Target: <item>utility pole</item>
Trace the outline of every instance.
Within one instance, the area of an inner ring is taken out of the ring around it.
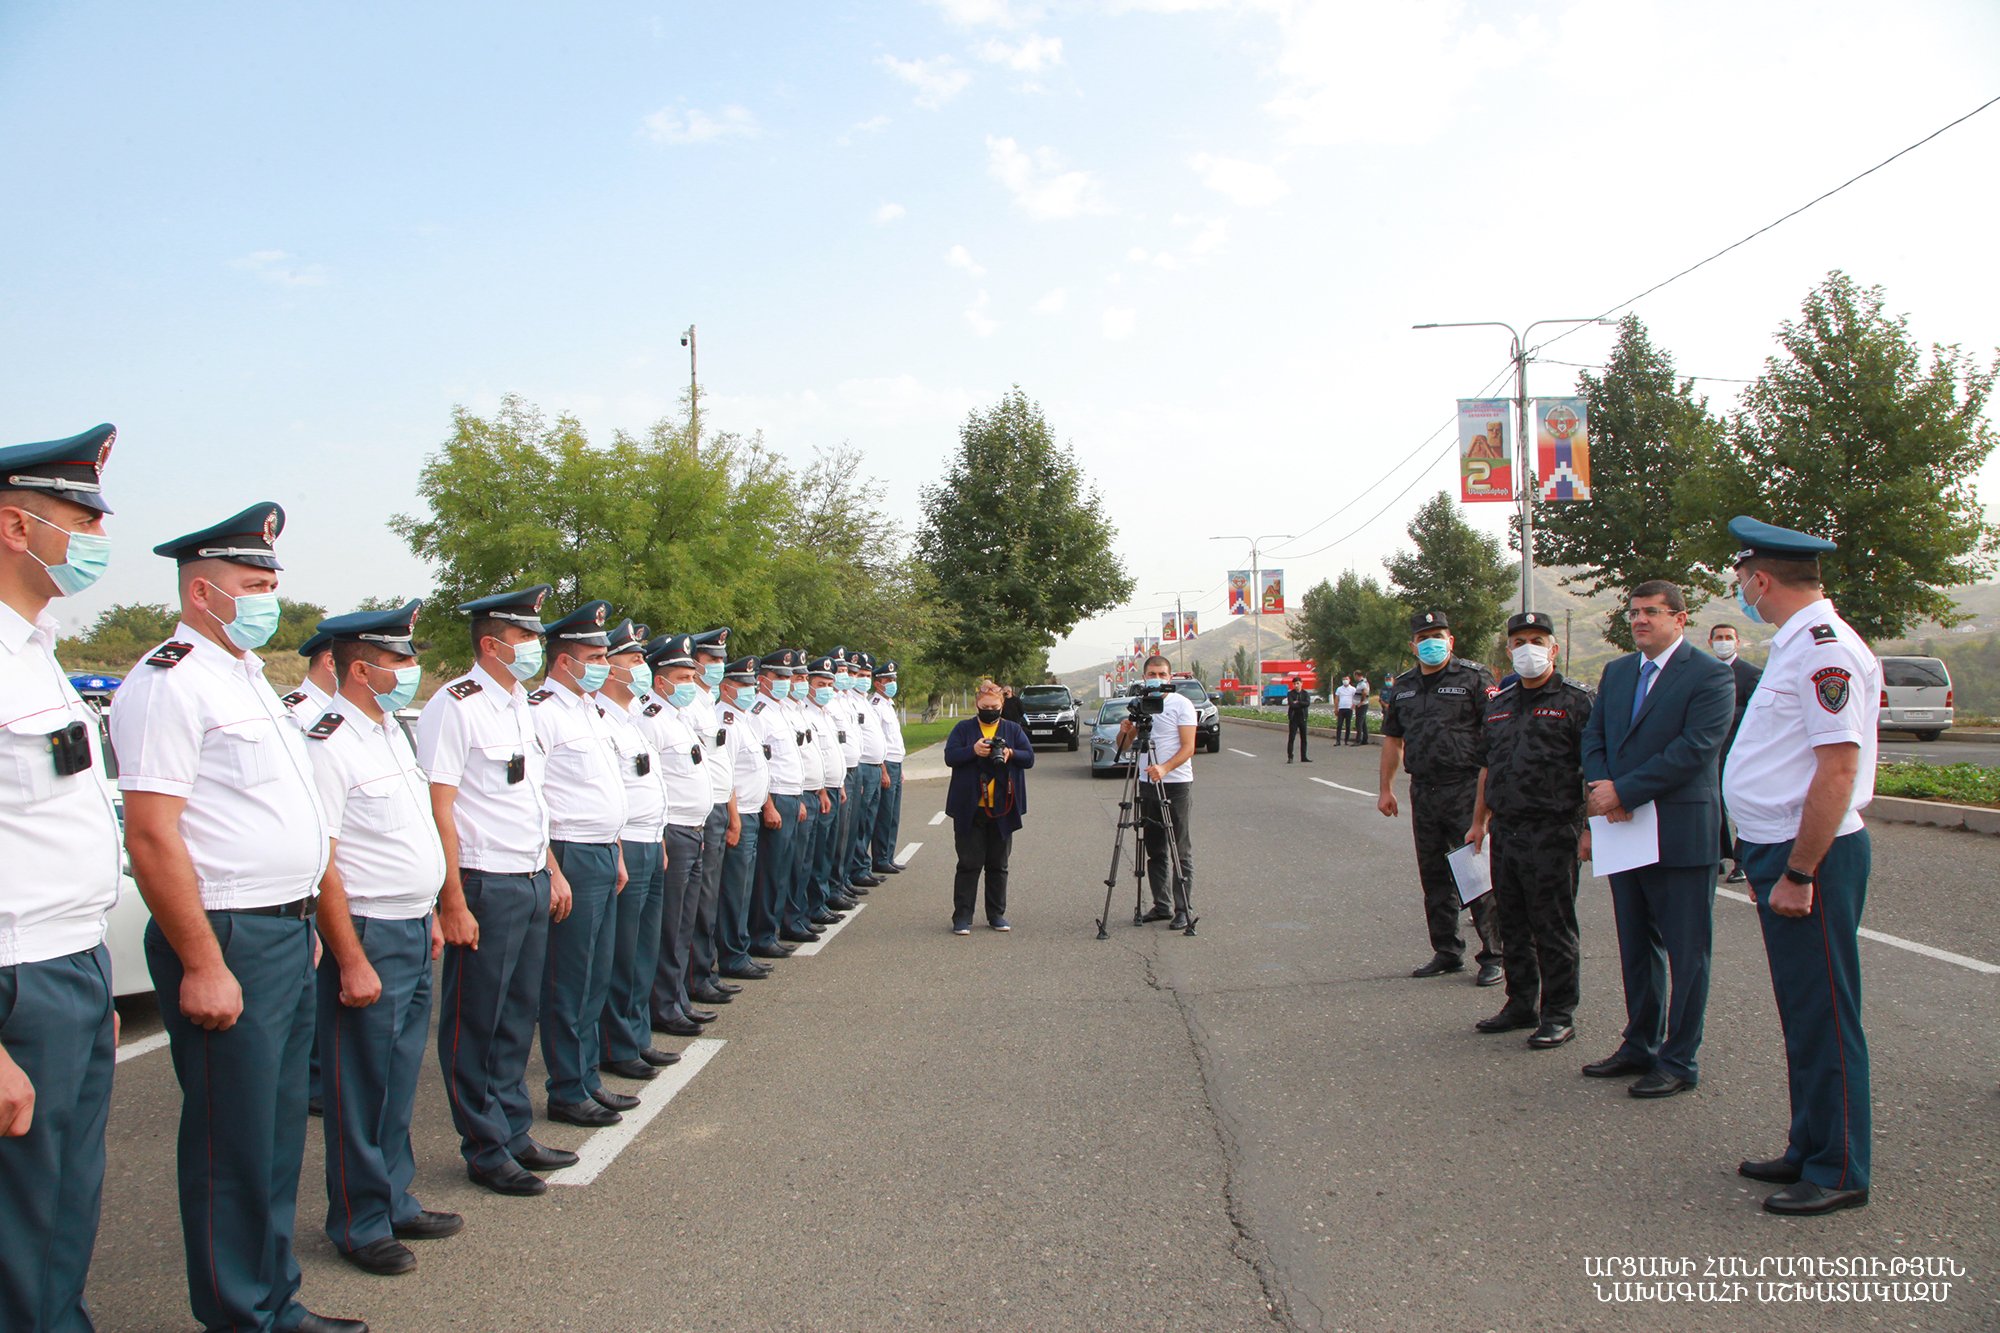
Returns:
[[[1512,337],[1511,352],[1515,382],[1514,400],[1517,414],[1516,448],[1519,456],[1516,467],[1517,493],[1520,508],[1521,540],[1520,609],[1524,612],[1533,610],[1533,504],[1535,480],[1529,453],[1526,368],[1530,355],[1523,335],[1542,325],[1569,324],[1610,324],[1615,321],[1600,318],[1538,320],[1519,333],[1508,323],[1497,321],[1481,321],[1416,324],[1413,329],[1473,327],[1498,327],[1506,329]]]
[[[1253,538],[1241,536],[1217,536],[1210,539],[1250,542],[1253,573],[1249,605],[1253,621],[1253,645],[1252,684],[1254,693],[1261,699],[1262,684],[1261,629],[1262,605],[1261,564],[1261,544],[1265,542],[1291,540],[1292,534],[1264,534]]]
[[[698,457],[699,440],[698,419],[698,386],[696,370],[696,325],[690,324],[681,337],[681,344],[688,348],[690,357],[690,451]]]
[[[1182,605],[1183,595],[1200,590],[1173,590],[1154,594],[1156,596],[1175,595],[1176,655],[1181,669],[1185,670],[1185,621]]]

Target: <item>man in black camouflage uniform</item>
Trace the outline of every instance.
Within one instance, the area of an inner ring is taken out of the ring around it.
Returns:
[[[1457,929],[1461,900],[1446,856],[1462,844],[1472,819],[1483,752],[1483,725],[1486,703],[1498,689],[1484,665],[1452,656],[1453,640],[1445,612],[1429,611],[1412,616],[1412,647],[1419,665],[1397,677],[1384,689],[1383,752],[1380,764],[1378,809],[1389,818],[1399,814],[1393,784],[1399,763],[1409,773],[1415,846],[1433,957],[1411,975],[1425,977],[1462,971],[1465,944]],[[1472,901],[1471,916],[1480,941],[1478,985],[1491,986],[1503,980],[1501,929],[1490,893]]]
[[[1573,1016],[1579,996],[1579,946],[1576,908],[1579,862],[1588,845],[1580,745],[1594,696],[1554,670],[1559,649],[1550,615],[1525,611],[1507,621],[1507,643],[1517,677],[1488,704],[1483,722],[1484,748],[1478,799],[1466,840],[1477,847],[1491,832],[1493,893],[1505,947],[1507,1002],[1498,1013],[1474,1024],[1483,1033],[1535,1028],[1527,1044],[1536,1049],[1552,1049],[1574,1038]]]

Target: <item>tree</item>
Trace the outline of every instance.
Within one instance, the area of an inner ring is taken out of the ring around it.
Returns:
[[[122,675],[159,643],[171,637],[178,621],[178,609],[164,604],[117,604],[102,610],[86,632],[61,640],[57,646],[58,657],[69,670],[93,670]]]
[[[1374,578],[1361,578],[1349,569],[1333,584],[1323,579],[1303,596],[1300,612],[1288,620],[1287,630],[1314,661],[1323,695],[1335,685],[1338,676],[1361,668],[1372,673],[1403,660],[1407,652],[1407,608],[1383,591]]]
[[[1692,609],[1721,589],[1721,581],[1701,564],[1699,553],[1709,516],[1684,512],[1689,497],[1674,481],[1708,467],[1721,447],[1723,427],[1693,391],[1693,380],[1677,378],[1672,355],[1653,346],[1640,319],[1628,314],[1621,322],[1619,340],[1602,375],[1580,374],[1577,387],[1587,406],[1592,498],[1588,502],[1534,502],[1537,562],[1568,568],[1561,582],[1592,597],[1608,589],[1623,592],[1648,579],[1668,579],[1683,587]],[[1622,606],[1606,613],[1604,636],[1625,651],[1633,646]]]
[[[1826,588],[1846,619],[1871,640],[1894,640],[1925,620],[1948,626],[1963,619],[1947,589],[1990,576],[2000,549],[2000,531],[1987,521],[1972,486],[1999,439],[1984,416],[2000,363],[1982,368],[1956,346],[1933,346],[1928,369],[1903,317],[1885,315],[1883,288],[1861,288],[1846,274],[1835,270],[1806,297],[1799,319],[1782,324],[1777,337],[1784,354],[1771,357],[1729,424],[1730,447],[1687,483],[1689,501],[1711,517],[1701,546],[1711,568],[1724,570],[1735,547],[1725,521],[1738,512],[1827,538],[1840,548],[1820,561]]]
[[[1517,577],[1503,555],[1500,541],[1469,526],[1449,493],[1441,491],[1419,509],[1406,530],[1416,550],[1400,552],[1384,560],[1395,597],[1412,612],[1441,611],[1448,616],[1459,656],[1482,659],[1504,622],[1503,605]]]
[[[1085,617],[1124,602],[1135,586],[1111,546],[1115,535],[1096,489],[1088,483],[1070,448],[1056,444],[1040,409],[1016,385],[993,408],[970,413],[960,432],[959,448],[941,480],[921,490],[923,517],[917,536],[917,554],[930,579],[942,611],[928,639],[930,654],[943,669],[963,677],[985,672],[1002,679],[1035,679],[1045,673],[1048,649]]]
[[[1248,646],[1239,644],[1227,664],[1228,674],[1240,682],[1253,685],[1251,656]]]

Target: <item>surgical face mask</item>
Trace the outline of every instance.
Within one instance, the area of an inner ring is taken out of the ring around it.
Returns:
[[[1737,641],[1734,637],[1715,638],[1711,643],[1712,652],[1719,659],[1726,662],[1735,658],[1738,648]]]
[[[1515,646],[1511,651],[1510,656],[1515,672],[1525,680],[1539,679],[1551,669],[1553,662],[1553,651],[1549,645],[1527,642]]]
[[[886,697],[893,699],[897,693],[897,684],[893,679],[885,684],[883,692]]]
[[[387,713],[392,714],[411,705],[414,699],[421,680],[422,667],[415,664],[400,668],[377,667],[370,664],[372,670],[389,670],[395,675],[397,684],[391,691],[374,693],[375,702]]]
[[[624,674],[626,684],[635,691],[642,691],[650,688],[652,681],[652,671],[643,663],[621,667]]]
[[[583,663],[577,683],[578,687],[583,693],[596,693],[608,680],[611,669],[609,663]]]
[[[1451,656],[1451,646],[1447,639],[1434,637],[1420,640],[1416,648],[1416,654],[1422,665],[1434,667],[1443,665]]]
[[[996,708],[979,708],[976,714],[982,723],[991,724],[997,721],[1001,715],[1001,711]]]
[[[851,686],[851,677],[846,672],[837,672],[834,677],[834,688],[838,691],[847,691]]]
[[[809,680],[793,680],[791,687],[791,694],[794,701],[803,702],[811,697],[812,688]]]
[[[1766,623],[1757,606],[1746,599],[1744,582],[1740,581],[1736,584],[1735,595],[1738,606],[1746,617],[1753,623]]]
[[[685,708],[694,702],[698,692],[698,686],[692,681],[683,681],[675,685],[669,699],[677,708]]]
[[[524,642],[501,646],[509,649],[511,656],[504,664],[509,674],[519,681],[525,682],[540,672],[544,663],[544,645],[540,639],[534,639]]]
[[[233,618],[222,626],[226,636],[237,648],[246,652],[254,651],[268,643],[278,627],[281,612],[277,593],[247,594],[234,598],[211,582],[211,590],[231,600],[234,606]]]
[[[111,541],[107,536],[67,530],[25,509],[21,511],[38,522],[64,532],[68,541],[64,563],[50,565],[29,553],[30,557],[41,563],[61,596],[74,596],[89,588],[101,578],[110,563]]]
[[[830,685],[813,686],[812,694],[813,700],[818,706],[823,707],[827,706],[833,698],[834,688]]]
[[[701,669],[701,682],[711,689],[721,686],[725,669],[723,662],[711,662],[703,665]]]
[[[747,708],[753,705],[756,700],[757,688],[754,684],[742,683],[737,686],[734,701],[738,707]]]
[[[1145,678],[1148,687],[1167,684],[1170,680],[1170,676],[1149,676]]]

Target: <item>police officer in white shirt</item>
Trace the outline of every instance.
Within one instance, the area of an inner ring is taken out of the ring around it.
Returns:
[[[767,824],[777,824],[776,804],[770,796],[770,753],[759,711],[767,704],[758,691],[759,660],[751,654],[727,663],[722,687],[724,702],[718,717],[726,748],[733,758],[733,789],[739,836],[726,846],[719,912],[719,972],[722,977],[745,981],[766,979],[771,969],[751,956],[750,920],[757,876],[758,854]]]
[[[870,889],[881,885],[881,879],[871,873],[873,829],[884,780],[882,765],[886,756],[886,742],[879,719],[864,699],[872,675],[873,659],[867,652],[859,652],[850,656],[860,739],[859,770],[856,780],[853,838],[845,850],[848,884]]]
[[[550,657],[543,687],[528,696],[536,732],[547,754],[546,796],[550,809],[551,854],[572,890],[572,911],[551,925],[540,1025],[550,1119],[589,1128],[617,1124],[638,1098],[604,1088],[595,1078],[599,1049],[598,1023],[608,994],[615,946],[616,897],[628,881],[619,840],[626,823],[626,801],[611,729],[595,693],[608,677],[608,602],[590,600],[546,628]]]
[[[783,655],[793,670],[789,699],[780,701],[783,712],[794,734],[801,764],[802,810],[789,882],[783,889],[780,908],[780,939],[795,944],[816,941],[823,928],[812,919],[810,882],[817,846],[828,826],[834,823],[833,808],[825,790],[826,776],[811,713],[811,681],[804,651],[788,648]]]
[[[703,1025],[716,1019],[715,1012],[694,1005],[688,987],[693,941],[705,873],[703,831],[713,811],[713,789],[707,766],[713,759],[695,707],[701,693],[692,637],[684,634],[663,635],[647,646],[645,664],[653,690],[637,719],[659,753],[665,805],[663,833],[666,871],[663,914],[656,936],[654,965],[646,977],[647,1000],[642,1011],[653,1030],[685,1037],[698,1035]]]
[[[434,693],[419,717],[417,757],[429,780],[433,819],[445,848],[446,874],[437,912],[445,942],[439,996],[438,1052],[469,1179],[499,1194],[534,1196],[547,1188],[532,1172],[574,1165],[577,1154],[538,1143],[530,1133],[533,1117],[524,1078],[541,1004],[550,919],[568,914],[571,894],[559,868],[548,858],[549,816],[544,792],[545,759],[522,684],[540,672],[544,658],[539,612],[550,587],[537,585],[460,604],[458,612],[468,616],[476,666]]]
[[[1867,1204],[1871,1178],[1872,1108],[1867,1044],[1861,1021],[1861,973],[1857,939],[1871,865],[1871,845],[1860,812],[1873,798],[1882,669],[1870,646],[1837,613],[1822,591],[1819,559],[1836,548],[1833,542],[1739,516],[1728,527],[1741,548],[1734,561],[1738,601],[1748,620],[1777,626],[1765,667],[1724,763],[1724,797],[1739,827],[1740,862],[1755,896],[1786,1047],[1791,1124],[1785,1151],[1776,1158],[1739,1163],[1742,1176],[1785,1186],[1764,1201],[1765,1210],[1784,1215],[1814,1215]]]
[[[729,732],[721,726],[717,703],[725,667],[728,627],[716,627],[691,636],[698,668],[697,691],[682,713],[703,743],[711,804],[703,825],[700,893],[694,919],[685,987],[690,1002],[703,1005],[728,1004],[742,988],[720,974],[721,888],[726,849],[740,838],[741,823],[735,807],[734,753],[729,744]]]
[[[83,1296],[99,1220],[116,1030],[105,922],[120,886],[119,830],[111,792],[102,774],[97,714],[77,695],[54,655],[59,622],[46,610],[53,598],[81,593],[98,580],[110,560],[100,473],[116,436],[109,424],[66,439],[0,449],[0,865],[6,866],[6,891],[0,894],[0,1329],[83,1330],[92,1327]]]
[[[412,600],[396,610],[358,612],[323,620],[313,636],[328,643],[338,693],[307,730],[308,749],[332,841],[332,856],[321,883],[317,923],[325,946],[318,969],[317,1041],[325,1068],[333,1070],[325,1129],[326,1234],[345,1259],[367,1272],[387,1276],[409,1272],[418,1261],[404,1240],[444,1238],[463,1229],[460,1214],[425,1209],[411,1192],[415,1169],[410,1128],[430,1022],[433,960],[443,949],[434,911],[445,870],[443,845],[430,815],[429,785],[394,714],[411,703],[422,678],[412,637],[422,603]]]
[[[847,766],[840,738],[844,720],[836,710],[835,664],[831,655],[820,655],[808,664],[809,701],[807,708],[819,757],[828,805],[826,813],[815,823],[816,834],[811,852],[807,888],[806,917],[816,925],[831,925],[859,903],[840,892],[833,875],[833,860],[846,796]]]
[[[328,828],[302,734],[267,681],[255,650],[267,643],[279,622],[277,540],[284,511],[268,501],[154,550],[178,563],[181,618],[172,638],[144,657],[114,696],[109,722],[125,798],[127,845],[135,879],[152,913],[145,946],[184,1099],[178,1155],[182,1226],[191,1306],[204,1328],[361,1329],[357,1321],[323,1319],[298,1305],[300,1271],[292,1243],[306,1123],[308,1047],[313,1037],[315,997],[310,920],[330,851]]]
[[[856,817],[859,809],[862,691],[864,687],[855,658],[846,648],[837,645],[832,652],[835,692],[832,708],[841,725],[837,734],[843,752],[844,780],[844,799],[839,809],[829,878],[837,898],[845,897],[856,902],[870,891],[867,885],[851,883],[849,849],[853,843]]]
[[[318,627],[298,649],[299,655],[307,661],[306,675],[299,688],[283,696],[281,702],[307,726],[330,705],[338,688],[332,650],[333,638]]]
[[[794,669],[787,650],[780,650],[758,661],[759,697],[750,709],[750,721],[757,729],[767,751],[770,770],[770,796],[765,805],[749,919],[750,956],[774,961],[788,957],[793,950],[780,940],[781,917],[796,866],[799,832],[804,817],[803,772],[796,730],[780,703],[781,696],[788,700]]]
[[[1140,787],[1140,807],[1149,858],[1148,869],[1153,904],[1143,920],[1170,920],[1170,929],[1183,930],[1191,928],[1191,893],[1194,868],[1192,844],[1192,757],[1195,751],[1197,718],[1192,704],[1171,685],[1171,663],[1162,655],[1148,657],[1143,666],[1142,690],[1156,692],[1162,700],[1162,711],[1153,718],[1150,729],[1150,751]],[[1167,833],[1161,815],[1162,800],[1171,812],[1180,875],[1173,880],[1171,913],[1168,904],[1170,864],[1167,852]],[[1121,725],[1117,747],[1123,751],[1131,740],[1133,726],[1129,720]]]
[[[901,868],[895,861],[900,825],[900,810],[902,799],[902,766],[906,750],[895,702],[897,691],[897,662],[886,659],[874,667],[872,674],[873,692],[866,697],[884,738],[883,778],[872,832],[871,873],[876,876],[898,874]]]

